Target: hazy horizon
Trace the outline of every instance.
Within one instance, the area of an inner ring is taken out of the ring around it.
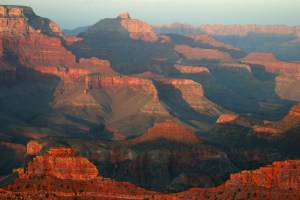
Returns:
[[[184,1],[176,0],[89,0],[64,0],[63,2],[59,0],[3,0],[1,4],[10,5],[22,5],[32,7],[37,15],[48,18],[55,21],[63,29],[72,29],[83,26],[91,25],[104,18],[114,18],[121,12],[128,11],[133,18],[142,20],[150,24],[169,24],[175,22],[179,22],[189,24],[196,26],[203,24],[251,24],[274,25],[281,25],[294,26],[300,24],[300,13],[298,9],[300,6],[300,0],[294,0],[278,1],[278,3],[274,3],[274,0],[267,0],[263,1],[257,0],[248,1],[240,0],[188,0]]]

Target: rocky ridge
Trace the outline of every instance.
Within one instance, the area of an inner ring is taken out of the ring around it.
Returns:
[[[286,199],[286,198],[295,200],[299,198],[300,193],[299,170],[300,165],[299,160],[288,160],[290,161],[275,162],[271,165],[256,170],[250,171],[245,171],[235,174],[231,175],[229,180],[225,184],[215,188],[203,189],[199,188],[195,188],[185,192],[175,194],[165,195],[158,195],[153,199],[166,199],[170,198],[183,199],[249,199],[275,199]]]
[[[145,142],[149,142],[157,140],[164,140],[162,139],[168,140],[174,142],[188,144],[196,144],[200,142],[200,140],[195,133],[191,130],[182,126],[171,120],[167,120],[164,122],[155,124],[152,128],[148,129],[146,133],[145,133],[141,136],[133,140],[133,142],[141,143]]]
[[[109,38],[116,40],[126,40],[124,39],[140,40],[150,42],[154,42],[158,40],[158,36],[154,33],[151,26],[139,20],[135,19],[131,19],[130,15],[126,12],[120,14],[117,18],[113,19],[105,19],[101,20],[91,27],[84,32],[79,34],[79,36],[85,38],[90,38],[88,39],[100,37]]]

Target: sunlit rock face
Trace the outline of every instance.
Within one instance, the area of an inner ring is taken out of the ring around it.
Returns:
[[[130,15],[126,12],[120,14],[117,18],[111,19],[107,19],[101,20],[86,31],[79,35],[85,38],[109,38],[117,40],[126,40],[124,39],[140,40],[150,42],[154,42],[158,40],[158,36],[153,31],[151,26],[139,20],[135,19],[131,19]]]
[[[185,192],[175,194],[165,195],[157,195],[155,199],[170,199],[174,198],[183,199],[224,199],[228,198],[233,199],[261,199],[262,197],[265,199],[291,199],[295,200],[299,198],[300,192],[300,182],[299,178],[300,168],[300,160],[288,160],[290,161],[275,162],[271,165],[264,167],[251,171],[243,171],[239,173],[231,175],[229,180],[225,184],[218,187],[205,189],[203,188],[195,188]]]
[[[154,127],[150,128],[147,132],[138,138],[133,141],[136,142],[148,142],[157,140],[164,139],[180,143],[191,144],[195,144],[200,143],[200,140],[195,133],[191,130],[182,126],[171,120],[167,120],[164,122],[155,124]]]
[[[96,167],[89,161],[85,158],[75,155],[77,154],[71,148],[61,148],[55,148],[51,149],[43,155],[35,157],[32,162],[29,162],[26,168],[22,168],[18,169],[20,178],[31,178],[36,177],[51,176],[60,179],[85,180],[90,180],[96,178],[98,175],[98,171]]]

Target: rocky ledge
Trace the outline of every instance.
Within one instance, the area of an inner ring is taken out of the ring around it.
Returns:
[[[55,148],[51,149],[43,155],[38,156],[33,159],[33,161],[29,162],[25,168],[18,168],[19,178],[29,178],[49,176],[54,177],[60,179],[85,180],[90,180],[96,178],[98,175],[98,171],[96,167],[87,159],[76,155],[75,151],[69,148],[59,147],[61,148]]]

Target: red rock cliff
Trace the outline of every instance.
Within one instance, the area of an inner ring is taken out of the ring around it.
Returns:
[[[30,178],[37,177],[50,176],[61,179],[86,180],[95,179],[98,175],[98,171],[96,167],[89,161],[85,158],[76,155],[73,149],[67,148],[62,148],[57,148],[51,149],[43,155],[35,157],[31,163],[30,161],[25,169],[21,168],[19,170],[19,176],[22,178]]]
[[[260,52],[256,53],[252,53],[248,54],[245,58],[241,59],[242,62],[249,64],[255,64],[264,66],[267,72],[283,74],[291,74],[300,73],[300,65],[299,63],[287,62],[280,61],[271,53]]]
[[[225,184],[215,188],[195,188],[188,191],[175,194],[162,195],[158,195],[153,198],[156,199],[256,199],[254,200],[265,199],[271,200],[276,199],[285,199],[298,200],[300,196],[300,160],[290,160],[288,161],[276,162],[271,165],[256,170],[250,171],[245,171],[235,174],[231,175],[229,180]]]

